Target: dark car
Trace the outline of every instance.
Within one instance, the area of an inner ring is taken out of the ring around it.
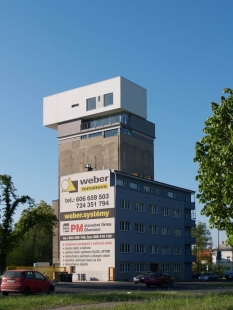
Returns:
[[[225,278],[229,280],[233,280],[233,271],[231,271],[227,270],[225,273]]]
[[[161,287],[169,286],[171,289],[174,285],[174,280],[168,273],[164,272],[152,272],[154,273],[149,273],[145,278],[144,282],[147,286],[148,287],[153,286],[157,286],[163,288]]]
[[[217,274],[216,274],[212,272],[208,272],[204,273],[199,276],[199,280],[202,281],[217,281],[218,277]]]
[[[138,284],[140,281],[140,283],[144,283],[145,277],[147,274],[152,273],[150,272],[145,272],[143,273],[138,275],[133,278],[133,282],[136,284]]]
[[[192,275],[192,279],[199,279],[199,278],[201,275],[201,273],[193,273]]]
[[[44,277],[41,273],[37,271],[27,270],[9,270],[4,273],[1,283],[1,288],[2,294],[6,296],[10,293],[21,293],[25,295],[40,293],[53,293],[55,289],[55,287],[53,283]]]

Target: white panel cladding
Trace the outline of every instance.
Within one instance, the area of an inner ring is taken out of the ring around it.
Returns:
[[[146,118],[146,90],[143,88],[121,77],[118,77],[111,79],[74,89],[43,98],[43,125],[57,130],[57,124],[74,119],[78,119],[96,115],[97,116],[106,115],[121,111],[127,111],[140,116],[141,117]],[[96,109],[86,111],[86,100],[95,97],[96,99]],[[104,107],[104,102],[103,95],[109,93],[113,93],[113,105],[111,105]],[[100,96],[100,101],[98,101],[98,96]]]

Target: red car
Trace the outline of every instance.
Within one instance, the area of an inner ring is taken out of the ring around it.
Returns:
[[[55,288],[54,284],[43,276],[40,272],[29,270],[9,270],[4,273],[1,283],[1,288],[2,294],[6,296],[10,293],[21,293],[25,295],[27,295],[37,293],[53,293],[55,289]]]
[[[157,286],[163,288],[161,287],[169,286],[171,289],[174,285],[174,281],[173,278],[166,273],[164,272],[152,272],[154,273],[149,273],[145,278],[144,283],[149,287],[153,285],[153,286]]]

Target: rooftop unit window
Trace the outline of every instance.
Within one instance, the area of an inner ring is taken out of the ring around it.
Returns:
[[[96,97],[92,97],[94,98],[90,98],[86,100],[86,109],[87,111],[91,110],[96,109]]]
[[[104,97],[104,106],[108,106],[113,104],[113,93],[108,93],[110,94],[105,94]]]

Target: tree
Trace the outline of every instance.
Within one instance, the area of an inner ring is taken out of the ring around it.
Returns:
[[[233,235],[233,89],[226,88],[222,92],[229,94],[227,98],[221,96],[221,103],[219,104],[212,102],[211,104],[213,115],[205,121],[203,131],[205,135],[200,141],[196,143],[196,152],[194,160],[199,165],[198,174],[195,179],[200,183],[198,184],[199,192],[196,197],[199,199],[200,203],[204,205],[201,214],[209,217],[210,228],[215,227],[219,230],[225,230],[228,236]]]
[[[212,258],[211,251],[210,251],[213,245],[212,240],[211,234],[207,227],[206,223],[198,222],[197,226],[192,228],[192,236],[196,239],[196,243],[193,247],[192,253],[196,256],[196,260],[194,264],[194,268],[196,272],[200,272],[204,269],[203,267],[208,265],[209,267],[212,266]]]
[[[51,206],[42,201],[40,203],[35,205],[33,208],[24,210],[18,222],[16,223],[14,233],[19,237],[19,241],[17,246],[8,254],[7,259],[8,265],[31,265],[36,262],[41,261],[52,261],[52,246],[53,228],[57,226],[58,220]]]
[[[5,269],[6,263],[6,258],[8,253],[14,246],[17,240],[16,236],[13,232],[13,221],[14,223],[13,217],[18,206],[21,204],[29,203],[29,208],[33,201],[29,196],[24,196],[18,197],[15,192],[16,192],[11,176],[7,175],[0,175],[0,185],[2,192],[0,199],[1,206],[2,212],[2,223],[0,223],[0,271]]]

